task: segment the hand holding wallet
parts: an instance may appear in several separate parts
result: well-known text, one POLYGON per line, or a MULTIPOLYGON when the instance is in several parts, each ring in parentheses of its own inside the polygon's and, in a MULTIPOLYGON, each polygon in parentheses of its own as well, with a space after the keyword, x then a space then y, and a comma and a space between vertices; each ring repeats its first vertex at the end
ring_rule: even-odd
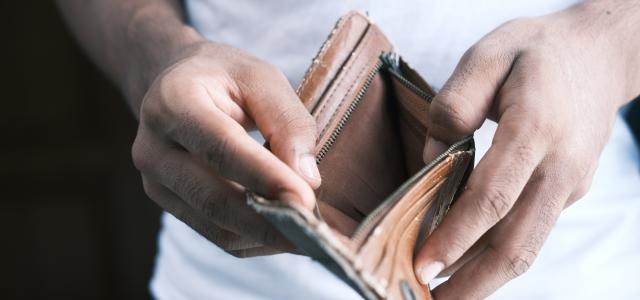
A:
POLYGON ((266 218, 290 241, 302 251, 319 262, 359 292, 365 299, 431 299, 428 287, 421 285, 414 274, 413 265, 414 252, 420 236, 428 235, 440 222, 465 182, 473 166, 474 148, 473 140, 470 136, 454 144, 444 153, 425 165, 421 156, 428 127, 428 108, 434 93, 427 83, 394 52, 392 46, 378 27, 358 12, 351 12, 340 19, 309 68, 298 90, 299 96, 316 120, 319 135, 316 151, 316 159, 322 178, 322 185, 316 192, 317 207, 313 212, 300 206, 262 197, 251 192, 246 193, 249 205, 266 218))

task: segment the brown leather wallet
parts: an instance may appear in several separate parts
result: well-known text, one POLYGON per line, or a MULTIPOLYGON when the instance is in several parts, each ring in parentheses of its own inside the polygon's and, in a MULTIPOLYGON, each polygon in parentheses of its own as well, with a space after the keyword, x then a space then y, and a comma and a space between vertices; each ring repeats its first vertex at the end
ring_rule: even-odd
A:
POLYGON ((316 191, 317 205, 313 212, 298 206, 273 199, 269 200, 250 192, 246 193, 249 205, 275 225, 282 234, 302 251, 319 262, 354 288, 366 299, 431 299, 428 287, 420 284, 415 275, 413 267, 414 252, 421 236, 428 235, 440 222, 466 180, 473 166, 474 146, 472 137, 468 137, 453 145, 444 153, 425 165, 422 155, 427 128, 428 108, 434 93, 427 83, 394 52, 391 44, 377 26, 360 13, 351 12, 340 19, 313 61, 298 90, 298 95, 315 118, 319 134, 316 159, 322 178, 322 186, 316 191))

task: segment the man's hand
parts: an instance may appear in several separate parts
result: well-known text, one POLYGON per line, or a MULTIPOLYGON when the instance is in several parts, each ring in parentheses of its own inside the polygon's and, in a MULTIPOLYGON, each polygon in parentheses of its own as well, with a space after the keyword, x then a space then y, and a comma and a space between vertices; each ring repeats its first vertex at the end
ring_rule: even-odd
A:
POLYGON ((320 176, 315 162, 314 149, 316 138, 316 128, 314 120, 295 94, 284 75, 276 68, 237 49, 203 42, 186 57, 169 67, 157 77, 146 94, 141 105, 139 130, 132 151, 135 165, 141 171, 146 193, 162 207, 228 252, 240 256, 274 253, 280 250, 292 250, 276 230, 246 205, 244 192, 246 188, 271 198, 295 202, 312 209, 315 200, 312 188, 320 186, 320 176), (249 136, 246 131, 257 127, 270 144, 271 152, 249 136))
POLYGON ((274 67, 237 49, 207 42, 184 20, 181 2, 176 0, 57 0, 60 10, 79 42, 125 94, 134 114, 141 120, 132 153, 135 165, 140 169, 147 194, 162 207, 228 252, 238 256, 258 255, 293 249, 267 222, 247 207, 244 192, 247 188, 270 198, 299 203, 309 208, 313 208, 315 199, 312 189, 320 186, 320 176, 315 162, 314 151, 317 133, 314 120, 300 101, 283 74, 274 67), (270 144, 270 151, 251 138, 246 131, 257 128, 270 144))
POLYGON ((474 132, 489 117, 499 123, 492 145, 472 174, 465 190, 442 223, 425 242, 415 261, 416 274, 425 284, 438 275, 454 274, 434 291, 435 297, 441 299, 474 299, 486 297, 508 281, 525 272, 533 262, 561 211, 586 193, 597 165, 600 153, 608 138, 618 107, 639 93, 639 65, 640 1, 601 1, 582 4, 552 15, 509 22, 489 34, 466 52, 453 74, 433 102, 430 109, 430 130, 424 155, 427 162, 441 152, 451 143, 474 132))

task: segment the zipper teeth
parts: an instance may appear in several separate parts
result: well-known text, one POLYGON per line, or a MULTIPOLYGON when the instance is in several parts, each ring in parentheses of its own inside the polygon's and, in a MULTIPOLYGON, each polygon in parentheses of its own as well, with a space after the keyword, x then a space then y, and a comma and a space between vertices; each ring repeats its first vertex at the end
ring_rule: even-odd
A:
POLYGON ((470 136, 454 144, 443 153, 438 156, 428 164, 419 172, 413 176, 400 187, 389 197, 364 219, 353 234, 351 240, 357 245, 364 241, 365 233, 369 232, 372 226, 377 225, 379 217, 397 202, 401 198, 401 194, 418 178, 422 177, 427 172, 453 152, 458 151, 473 138, 470 136))
POLYGON ((402 84, 423 99, 430 103, 432 101, 433 97, 418 87, 403 76, 396 71, 395 70, 391 70, 391 72, 401 83, 402 84))
POLYGON ((403 74, 400 64, 400 57, 397 53, 393 52, 386 52, 381 55, 381 59, 390 67, 389 69, 390 73, 400 81, 400 83, 420 97, 430 103, 433 97, 433 96, 423 90, 407 79, 403 74))
POLYGON ((350 118, 353 113, 357 108, 362 101, 366 92, 371 84, 376 74, 379 72, 383 65, 383 61, 378 61, 374 67, 374 68, 368 75, 366 79, 362 88, 358 92, 354 100, 350 104, 346 111, 339 121, 336 127, 332 132, 327 141, 321 148, 316 157, 316 163, 319 164, 324 158, 332 147, 336 142, 343 129, 347 122, 350 118))

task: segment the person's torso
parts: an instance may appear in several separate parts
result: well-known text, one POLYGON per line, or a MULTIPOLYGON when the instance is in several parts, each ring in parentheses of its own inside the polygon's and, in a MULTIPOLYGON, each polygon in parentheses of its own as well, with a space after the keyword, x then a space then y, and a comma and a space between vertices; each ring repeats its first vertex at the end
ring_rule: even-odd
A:
MULTIPOLYGON (((295 87, 301 79, 307 67, 338 18, 351 9, 358 9, 367 13, 382 29, 394 44, 397 51, 437 89, 445 82, 466 49, 488 32, 510 19, 551 13, 571 5, 576 0, 482 1, 464 0, 442 1, 431 0, 377 1, 351 1, 329 0, 324 1, 272 0, 268 1, 246 0, 227 1, 217 0, 186 0, 188 20, 207 39, 240 48, 281 68, 295 87)), ((165 215, 163 231, 159 240, 160 252, 152 288, 157 297, 187 299, 358 299, 357 295, 319 265, 304 257, 287 254, 245 259, 237 259, 225 253, 173 217, 165 215)), ((601 199, 590 199, 588 194, 584 203, 576 203, 572 219, 569 215, 554 232, 541 256, 557 260, 572 256, 571 252, 576 246, 566 244, 567 236, 580 231, 579 223, 594 217, 592 211, 603 205, 601 199), (556 253, 562 246, 567 248, 565 252, 556 253)), ((509 288, 502 289, 496 296, 509 299, 543 295, 534 292, 546 288, 537 286, 540 279, 560 291, 559 283, 553 281, 554 276, 543 276, 550 266, 538 262, 532 269, 509 288)), ((614 156, 638 160, 627 153, 628 140, 624 125, 616 124, 623 146, 614 149, 614 156)), ((479 158, 490 144, 492 129, 485 128, 477 134, 479 158)), ((593 235, 584 232, 583 237, 574 237, 581 241, 594 241, 593 235)), ((575 261, 563 262, 558 267, 570 268, 575 261)), ((614 176, 622 170, 606 170, 614 176)), ((565 270, 560 274, 571 274, 571 270, 565 270)), ((581 266, 586 270, 593 270, 590 266, 581 266)))

